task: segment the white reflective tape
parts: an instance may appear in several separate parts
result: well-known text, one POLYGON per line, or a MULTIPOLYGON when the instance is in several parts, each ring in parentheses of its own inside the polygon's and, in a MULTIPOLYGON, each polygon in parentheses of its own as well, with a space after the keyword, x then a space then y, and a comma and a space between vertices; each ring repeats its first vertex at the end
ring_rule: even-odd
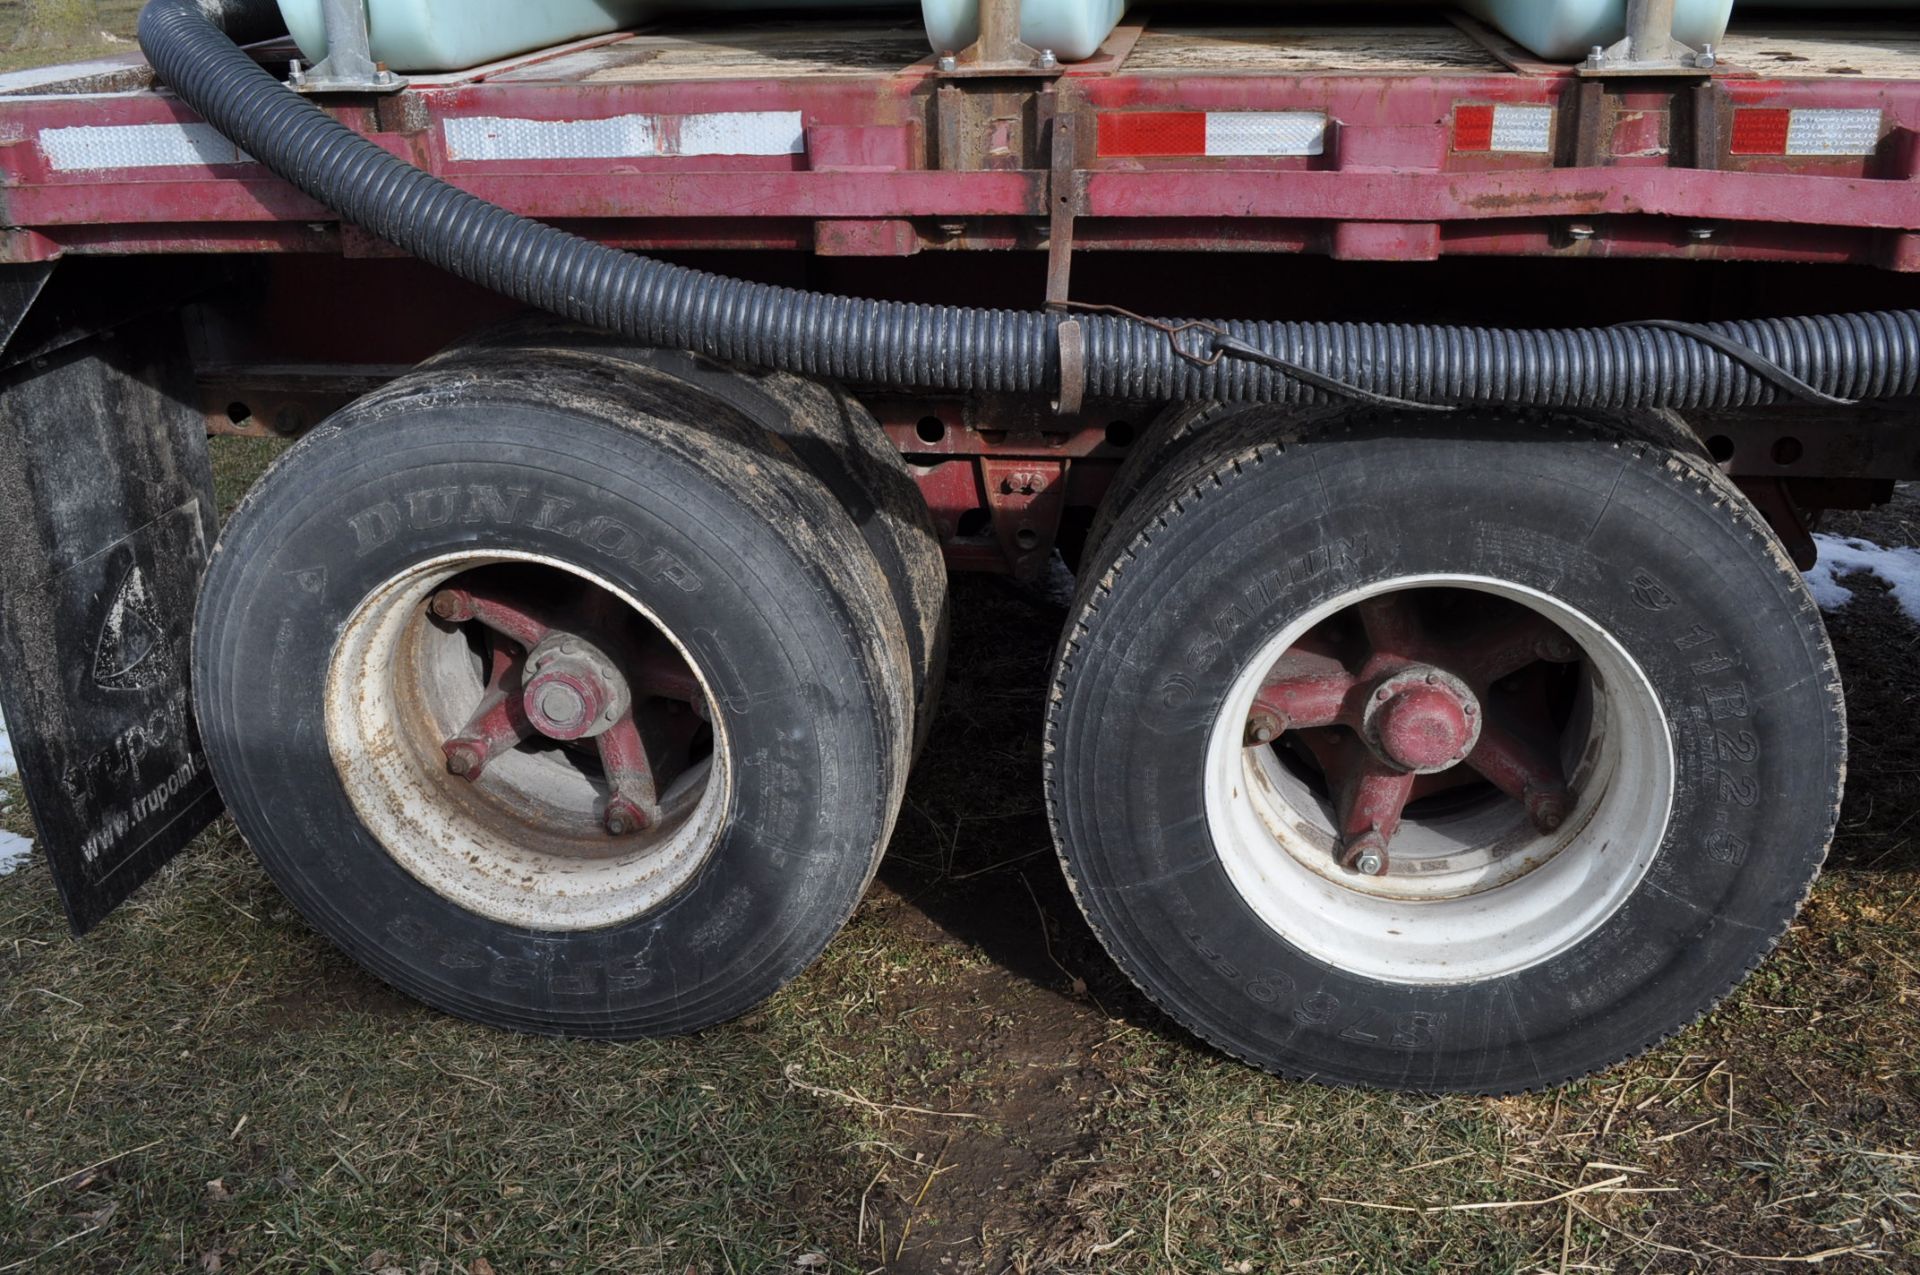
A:
POLYGON ((1209 157, 1291 157, 1318 156, 1325 152, 1327 117, 1322 113, 1292 111, 1288 112, 1215 112, 1207 114, 1205 154, 1209 157))
POLYGON ((1550 107, 1500 105, 1494 108, 1491 150, 1495 152, 1545 154, 1551 152, 1554 110, 1550 107))
POLYGON ((628 116, 609 119, 576 121, 546 121, 492 117, 455 118, 446 120, 443 127, 449 158, 458 161, 520 160, 549 158, 606 159, 656 155, 660 153, 657 124, 653 116, 628 116))
POLYGON ((39 144, 54 171, 88 171, 210 165, 235 165, 255 162, 210 125, 199 123, 69 127, 43 130, 39 135, 39 144))
POLYGON ((761 112, 671 116, 633 115, 596 120, 552 121, 490 117, 454 118, 442 125, 450 160, 458 161, 659 158, 678 156, 764 156, 805 154, 804 122, 800 112, 761 112))
POLYGON ((798 112, 766 112, 695 115, 681 117, 678 154, 685 156, 759 155, 768 156, 804 154, 806 150, 803 116, 798 112))
POLYGON ((1791 112, 1785 154, 1792 156, 1861 156, 1875 154, 1880 144, 1883 112, 1873 109, 1798 109, 1791 112))

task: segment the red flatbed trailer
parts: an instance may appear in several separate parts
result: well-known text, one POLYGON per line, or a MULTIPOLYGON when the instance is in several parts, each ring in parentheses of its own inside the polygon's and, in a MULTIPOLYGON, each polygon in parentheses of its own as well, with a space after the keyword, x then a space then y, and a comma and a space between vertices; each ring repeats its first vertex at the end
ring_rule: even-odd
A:
MULTIPOLYGON (((1091 61, 1065 68, 931 56, 916 25, 892 20, 704 22, 591 39, 402 88, 316 98, 340 124, 468 194, 616 249, 671 255, 725 275, 900 300, 1048 309, 1076 332, 1081 317, 1208 312, 1233 320, 1598 327, 1911 308, 1920 271, 1920 33, 1895 18, 1739 23, 1709 65, 1654 74, 1543 63, 1465 17, 1184 25, 1167 18, 1122 25, 1091 61)), ((861 444, 871 502, 901 525, 922 524, 951 568, 1037 576, 1060 550, 1092 577, 1068 632, 1051 731, 1050 795, 1068 864, 1120 964, 1210 1040, 1274 1068, 1376 1084, 1509 1090, 1590 1070, 1685 1020, 1726 990, 1719 972, 1672 972, 1680 958, 1636 934, 1608 955, 1581 955, 1644 902, 1643 888, 1686 893, 1663 854, 1738 872, 1763 860, 1755 818, 1782 827, 1779 872, 1764 898, 1702 883, 1693 912, 1766 930, 1791 912, 1829 831, 1844 748, 1836 691, 1757 730, 1751 678, 1684 693, 1659 682, 1674 652, 1699 678, 1766 663, 1782 679, 1794 661, 1695 616, 1658 658, 1541 583, 1489 583, 1491 567, 1410 574, 1446 595, 1388 617, 1369 586, 1256 660, 1246 734, 1248 787, 1268 789, 1274 842, 1218 854, 1254 930, 1225 938, 1188 916, 1140 918, 1066 750, 1207 695, 1217 649, 1283 589, 1240 568, 1197 607, 1186 669, 1156 672, 1151 692, 1075 689, 1076 651, 1156 523, 1140 502, 1183 508, 1176 482, 1218 439, 1227 470, 1323 428, 1360 440, 1316 466, 1406 438, 1479 437, 1337 378, 1322 399, 1359 400, 1362 422, 1325 426, 1328 408, 1168 410, 1164 394, 1098 396, 1076 384, 1070 340, 1055 395, 943 391, 843 377, 848 389, 755 390, 788 406, 802 455, 834 412, 877 423, 861 444), (1513 874, 1533 854, 1511 831, 1471 833, 1474 802, 1506 802, 1534 837, 1645 844, 1617 881, 1595 867, 1582 888, 1513 874), (1578 1032, 1476 1000, 1533 976, 1614 987, 1627 1018, 1609 1019, 1606 996, 1571 995, 1578 1032), (1393 946, 1395 908, 1465 909, 1435 949, 1393 946), (1329 1027, 1332 1054, 1221 1024, 1270 1011, 1290 1034, 1329 1027), (1523 937, 1576 894, 1598 917, 1564 920, 1580 940, 1523 937), (1365 877, 1357 913, 1299 901, 1365 877), (1651 722, 1661 744, 1606 742, 1600 723, 1651 722), (927 514, 873 493, 883 470, 916 489, 927 514), (1805 785, 1764 763, 1796 735, 1805 785), (1524 699, 1527 724, 1493 725, 1496 692, 1524 699), (1277 887, 1269 866, 1287 855, 1327 860, 1277 887), (1396 990, 1360 1008, 1335 976, 1396 990), (1496 599, 1474 624, 1459 618, 1461 591, 1496 599), (1487 1018, 1478 1051, 1453 1039, 1462 1024, 1487 1018), (1644 829, 1608 801, 1664 810, 1644 829)), ((193 598, 214 531, 202 480, 205 432, 305 435, 335 411, 366 420, 492 361, 529 383, 548 373, 534 354, 567 338, 526 332, 411 370, 520 307, 398 251, 255 161, 134 59, 0 77, 0 234, 10 345, 5 442, 19 544, 35 546, 7 580, 6 708, 76 926, 93 924, 220 809, 215 777, 251 841, 307 820, 310 840, 261 850, 308 914, 325 918, 325 891, 285 864, 318 854, 340 882, 357 869, 310 838, 370 838, 445 903, 531 945, 501 957, 498 934, 394 918, 324 927, 382 975, 437 1004, 516 1027, 618 1035, 695 1026, 713 1014, 654 1013, 661 972, 601 941, 699 893, 703 858, 659 893, 557 923, 523 900, 507 903, 393 842, 420 833, 417 817, 362 815, 352 837, 237 762, 232 724, 209 725, 210 699, 244 692, 200 687, 199 729, 224 741, 210 773, 186 703, 193 598), (533 1002, 450 989, 414 967, 490 969, 488 987, 536 987, 533 1002), (51 430, 60 404, 82 404, 70 431, 51 430)), ((1808 391, 1708 402, 1677 420, 1600 413, 1607 447, 1660 448, 1703 506, 1738 505, 1756 534, 1805 567, 1823 508, 1862 507, 1920 473, 1915 399, 1872 366, 1808 391)), ((520 654, 477 669, 496 714, 446 744, 469 788, 503 746, 600 739, 589 822, 624 800, 633 752, 536 711, 520 685, 540 675, 607 712, 692 687, 685 765, 713 780, 727 761, 725 662, 622 592, 664 636, 621 675, 523 659, 556 635, 600 631, 523 582, 487 580, 430 610, 520 654)), ((342 534, 364 557, 398 537, 464 524, 612 534, 501 478, 461 488, 440 515, 411 498, 371 505, 342 534)), ((907 599, 933 570, 904 531, 882 553, 895 592, 922 730, 945 602, 907 599)), ((1622 560, 1618 580, 1631 609, 1662 615, 1740 575, 1701 548, 1691 567, 1622 560)), ((333 701, 324 713, 327 755, 349 789, 377 779, 402 728, 381 708, 379 736, 346 743, 333 701)), ((1282 583, 1309 591, 1366 556, 1366 539, 1321 527, 1282 564, 1282 583)), ((258 549, 296 590, 320 597, 344 566, 258 549)), ((1811 615, 1796 579, 1777 603, 1753 603, 1772 635, 1800 633, 1811 615)), ((699 386, 738 407, 716 369, 653 361, 642 376, 699 386)), ((199 602, 203 681, 233 580, 199 602)), ((1243 356, 1140 321, 1190 364, 1243 356)), ((1105 753, 1095 768, 1152 791, 1158 762, 1105 753)), ((692 549, 646 559, 652 585, 693 578, 692 549)), ((252 45, 250 55, 280 78, 299 68, 287 42, 252 45)), ((854 845, 856 892, 875 837, 790 818, 854 845)), ((1824 639, 1803 648, 1795 678, 1820 682, 1824 639)), ((1418 507, 1416 474, 1378 496, 1418 507)), ((1183 781, 1207 792, 1240 786, 1224 771, 1183 781)), ((663 413, 658 396, 588 413, 663 413)), ((1373 522, 1376 544, 1430 534, 1373 522)), ((1192 868, 1179 850, 1128 871, 1192 868)), ((738 438, 714 464, 754 466, 738 438)), ((360 617, 328 620, 352 649, 360 617)), ((1749 370, 1771 361, 1740 346, 1730 357, 1749 370)))

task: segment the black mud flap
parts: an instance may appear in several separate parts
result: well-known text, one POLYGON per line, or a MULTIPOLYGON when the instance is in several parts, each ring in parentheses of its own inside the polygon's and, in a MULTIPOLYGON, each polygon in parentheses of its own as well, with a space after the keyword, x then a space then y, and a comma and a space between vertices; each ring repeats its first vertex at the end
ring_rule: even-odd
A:
POLYGON ((217 526, 206 438, 177 318, 146 319, 26 357, 0 373, 0 698, 41 842, 76 934, 94 927, 217 816, 222 809, 195 731, 187 682, 193 603, 217 526))

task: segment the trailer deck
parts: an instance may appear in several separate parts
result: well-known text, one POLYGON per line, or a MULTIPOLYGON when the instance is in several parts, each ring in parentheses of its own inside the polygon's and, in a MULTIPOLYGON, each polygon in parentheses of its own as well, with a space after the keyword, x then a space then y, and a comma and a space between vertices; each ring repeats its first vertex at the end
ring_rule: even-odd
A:
MULTIPOLYGON (((1429 18, 1386 33, 1352 24, 1122 26, 1098 57, 1045 81, 943 77, 916 24, 890 19, 830 23, 677 24, 591 40, 462 74, 421 77, 396 96, 334 99, 339 117, 444 178, 515 210, 633 249, 784 248, 831 258, 995 249, 1309 252, 1346 260, 1424 261, 1449 256, 1628 257, 1847 263, 1920 271, 1920 39, 1863 25, 1767 23, 1736 28, 1713 75, 1618 80, 1539 62, 1478 23, 1429 18)), ((0 154, 8 216, 0 260, 26 262, 79 253, 286 252, 364 255, 382 251, 223 142, 166 93, 129 90, 132 62, 102 65, 66 81, 0 79, 8 144, 0 154)), ((293 53, 287 45, 259 49, 261 61, 283 66, 293 53)))

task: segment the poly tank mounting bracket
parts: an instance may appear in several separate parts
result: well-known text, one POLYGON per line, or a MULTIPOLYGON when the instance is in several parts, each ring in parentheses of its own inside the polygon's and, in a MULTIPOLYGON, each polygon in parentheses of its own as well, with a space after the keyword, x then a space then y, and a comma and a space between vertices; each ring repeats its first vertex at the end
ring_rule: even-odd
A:
POLYGON ((980 0, 979 35, 975 43, 962 51, 942 53, 937 62, 939 74, 948 77, 1060 76, 1063 72, 1062 64, 1052 51, 1035 49, 1022 40, 1022 0, 980 0))
POLYGON ((366 0, 322 0, 329 55, 309 69, 294 62, 289 81, 293 88, 304 94, 349 93, 394 93, 405 89, 410 82, 372 59, 366 0))
POLYGON ((1581 76, 1681 76, 1710 75, 1718 60, 1710 44, 1697 51, 1673 37, 1676 0, 1628 0, 1626 38, 1608 48, 1596 46, 1580 69, 1581 76))

